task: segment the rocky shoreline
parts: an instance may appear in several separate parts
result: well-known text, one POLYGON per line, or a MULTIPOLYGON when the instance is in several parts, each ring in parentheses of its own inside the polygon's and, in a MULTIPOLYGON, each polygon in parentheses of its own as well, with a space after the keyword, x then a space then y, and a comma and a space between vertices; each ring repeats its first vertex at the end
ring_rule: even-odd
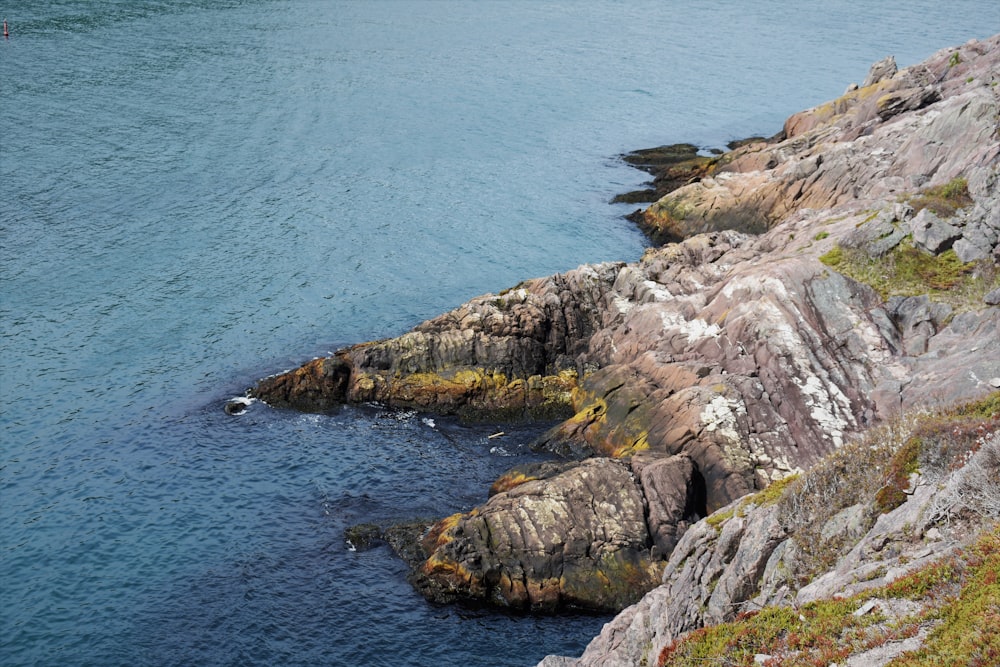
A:
MULTIPOLYGON (((657 199, 634 217, 655 244, 638 262, 589 265, 474 299, 396 338, 355 345, 258 383, 248 394, 273 406, 320 412, 344 403, 373 402, 471 419, 563 419, 536 444, 565 460, 512 471, 497 481, 488 501, 473 510, 401 532, 394 544, 412 566, 414 585, 430 599, 545 612, 568 608, 620 611, 677 574, 679 544, 703 554, 720 553, 720 544, 691 546, 705 531, 704 517, 824 460, 863 430, 919 408, 981 398, 1000 382, 1000 132, 1000 35, 939 52, 920 64, 898 71, 890 59, 876 64, 862 86, 852 86, 841 98, 790 117, 779 136, 749 142, 718 156, 699 157, 688 148, 637 152, 632 163, 657 173, 652 189, 625 200, 657 199)), ((687 630, 718 619, 700 615, 687 630)), ((592 661, 580 664, 638 664, 592 661)))

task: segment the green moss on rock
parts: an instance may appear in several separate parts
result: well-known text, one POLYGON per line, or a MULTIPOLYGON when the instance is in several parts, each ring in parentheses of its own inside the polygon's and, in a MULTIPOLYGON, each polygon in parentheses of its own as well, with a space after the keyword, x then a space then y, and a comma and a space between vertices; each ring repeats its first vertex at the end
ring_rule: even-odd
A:
POLYGON ((932 255, 914 246, 911 240, 906 239, 887 255, 874 259, 863 250, 847 248, 838 245, 818 258, 821 262, 842 274, 872 287, 884 299, 894 296, 914 296, 927 294, 932 300, 950 305, 958 312, 976 309, 982 306, 984 295, 1000 286, 1000 272, 991 262, 963 263, 951 249, 937 255, 932 255))

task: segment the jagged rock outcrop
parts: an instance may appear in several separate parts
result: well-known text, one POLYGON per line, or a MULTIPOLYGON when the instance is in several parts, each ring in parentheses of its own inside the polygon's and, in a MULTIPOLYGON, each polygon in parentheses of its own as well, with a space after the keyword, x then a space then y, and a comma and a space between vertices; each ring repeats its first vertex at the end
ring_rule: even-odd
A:
POLYGON ((642 592, 656 584, 663 564, 650 557, 643 498, 626 463, 606 458, 592 458, 548 479, 528 481, 493 496, 490 502, 467 513, 454 515, 436 524, 421 543, 428 556, 410 579, 419 590, 434 600, 486 602, 508 608, 551 611, 564 606, 613 611, 638 600, 642 592))
MULTIPOLYGON (((938 430, 924 426, 896 427, 898 442, 891 442, 892 432, 878 433, 788 485, 779 493, 764 492, 736 502, 690 528, 674 550, 663 572, 663 583, 609 622, 578 659, 549 656, 538 667, 623 667, 658 664, 657 658, 672 641, 695 629, 728 621, 773 605, 800 606, 818 600, 851 596, 880 587, 947 556, 1000 520, 1000 394, 984 402, 991 418, 929 420, 938 430), (897 506, 879 507, 885 492, 879 481, 892 477, 891 466, 878 461, 896 458, 915 442, 919 449, 909 453, 920 462, 920 471, 909 476, 897 506), (829 565, 817 566, 816 559, 829 558, 829 565), (933 459, 950 446, 944 460, 933 459), (962 430, 964 440, 950 434, 962 430)), ((919 618, 919 607, 910 614, 919 618)))
POLYGON ((262 380, 251 393, 272 405, 313 411, 328 409, 343 403, 379 402, 383 404, 470 417, 541 417, 565 412, 577 377, 586 371, 585 351, 592 333, 601 325, 605 297, 623 263, 584 266, 565 274, 528 281, 504 293, 477 298, 452 311, 424 323, 399 338, 356 345, 337 352, 335 357, 316 359, 301 368, 262 380))
POLYGON ((525 282, 501 294, 480 297, 397 338, 356 345, 260 383, 250 394, 276 406, 322 411, 344 402, 375 402, 471 418, 565 417, 536 446, 586 463, 515 471, 497 481, 489 500, 474 510, 440 521, 406 547, 414 566, 414 582, 428 597, 545 610, 567 606, 602 609, 623 605, 654 585, 663 558, 687 544, 689 524, 745 495, 811 466, 842 445, 848 435, 913 407, 979 397, 1000 374, 1000 310, 978 297, 972 305, 944 305, 912 291, 891 299, 885 286, 830 259, 832 255, 896 264, 934 260, 928 249, 948 260, 953 275, 927 280, 945 290, 966 276, 985 293, 997 287, 1000 225, 999 36, 936 54, 924 64, 892 74, 883 66, 869 85, 788 119, 782 140, 747 144, 717 159, 712 175, 677 189, 646 210, 643 222, 653 239, 684 239, 647 251, 639 262, 600 264, 525 282), (976 267, 947 259, 959 252, 980 262, 976 267))
POLYGON ((797 209, 865 205, 925 186, 940 185, 969 172, 994 165, 997 158, 997 84, 1000 79, 997 60, 1000 38, 995 37, 939 52, 925 62, 887 76, 872 76, 873 83, 849 92, 838 99, 791 116, 785 124, 782 142, 749 144, 721 158, 709 177, 670 193, 644 212, 641 223, 654 240, 670 241, 717 229, 739 229, 756 232, 774 225, 797 209))

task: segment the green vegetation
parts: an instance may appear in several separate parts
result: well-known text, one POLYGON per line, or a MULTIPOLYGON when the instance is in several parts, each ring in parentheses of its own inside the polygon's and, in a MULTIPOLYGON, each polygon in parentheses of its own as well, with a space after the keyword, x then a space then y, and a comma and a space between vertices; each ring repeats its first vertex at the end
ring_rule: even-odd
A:
POLYGON ((734 516, 743 516, 750 507, 779 504, 781 521, 796 543, 800 553, 799 584, 805 584, 815 575, 830 568, 853 543, 847 534, 823 535, 824 526, 837 513, 851 506, 863 505, 857 519, 866 531, 881 514, 891 511, 906 501, 911 474, 918 472, 933 479, 964 465, 989 434, 1000 432, 1000 390, 979 400, 931 412, 913 413, 870 429, 862 438, 846 444, 805 473, 791 475, 710 515, 705 521, 716 529, 734 516))
POLYGON ((930 634, 927 640, 919 650, 906 653, 890 663, 890 667, 928 667, 943 664, 968 665, 972 667, 984 667, 1000 664, 1000 556, 1000 529, 995 529, 980 538, 976 544, 959 558, 952 559, 937 569, 935 578, 928 583, 928 595, 949 595, 948 586, 960 585, 957 597, 949 596, 936 613, 941 622, 930 634))
POLYGON ((925 208, 929 209, 940 218, 947 218, 953 216, 957 210, 969 206, 974 203, 969 193, 967 180, 963 177, 958 177, 943 185, 926 189, 915 195, 908 198, 909 202, 916 213, 925 208))
POLYGON ((847 599, 816 601, 801 608, 773 607, 738 615, 734 621, 693 631, 667 645, 658 656, 658 667, 698 667, 708 664, 752 667, 758 654, 768 655, 764 664, 770 667, 798 665, 826 666, 855 654, 914 635, 931 621, 937 623, 919 650, 904 653, 888 664, 892 667, 920 667, 944 664, 985 666, 1000 664, 1000 529, 996 527, 983 534, 974 545, 951 557, 936 562, 907 575, 882 588, 868 591, 847 599), (910 615, 890 622, 877 605, 867 613, 855 614, 869 600, 903 598, 921 603, 910 615))
MULTIPOLYGON (((765 666, 813 665, 823 667, 844 661, 846 657, 926 632, 922 648, 898 656, 889 667, 926 667, 939 664, 1000 665, 1000 553, 1000 510, 993 509, 976 544, 900 577, 888 585, 871 589, 846 599, 822 600, 799 607, 771 607, 738 615, 732 622, 697 629, 668 644, 658 656, 658 666, 696 667, 704 664, 755 667, 755 656, 766 655, 765 666), (884 600, 865 613, 856 613, 866 602, 884 600), (917 602, 911 607, 893 606, 894 598, 917 602), (907 609, 905 616, 897 616, 900 608, 907 609)), ((800 585, 832 566, 861 536, 846 530, 823 533, 830 519, 846 508, 859 507, 860 532, 867 531, 882 512, 890 511, 905 501, 911 474, 918 472, 934 484, 949 472, 970 469, 972 456, 1000 433, 1000 390, 975 401, 935 411, 908 414, 870 430, 863 437, 848 443, 806 473, 790 476, 706 519, 716 527, 750 507, 778 503, 780 520, 796 544, 796 576, 800 585)), ((995 477, 995 466, 987 474, 995 477)))
POLYGON ((953 67, 956 66, 962 62, 959 52, 955 50, 951 55, 949 59, 949 67, 953 67))
POLYGON ((758 613, 745 613, 732 622, 699 629, 672 643, 663 649, 656 664, 662 666, 698 666, 706 664, 733 665, 754 665, 754 654, 763 653, 771 655, 786 652, 797 653, 796 662, 788 664, 827 665, 849 655, 850 645, 857 641, 864 642, 868 639, 866 630, 882 618, 878 613, 858 617, 851 614, 858 605, 852 600, 813 602, 798 610, 786 607, 770 607, 758 613), (802 660, 807 652, 812 655, 810 660, 802 660), (850 644, 843 644, 846 638, 850 644))
POLYGON ((829 232, 825 231, 821 231, 814 236, 814 240, 818 241, 826 238, 829 236, 829 232))
POLYGON ((713 513, 706 518, 706 522, 713 527, 717 528, 734 516, 744 516, 746 510, 752 506, 763 507, 775 504, 782 498, 786 488, 798 478, 799 474, 795 473, 773 482, 765 488, 753 494, 745 496, 737 503, 733 505, 728 509, 718 511, 713 513))
POLYGON ((921 446, 921 441, 917 436, 913 436, 904 442, 903 446, 896 450, 889 462, 885 484, 875 493, 875 510, 880 514, 889 512, 903 504, 907 500, 906 492, 910 485, 909 476, 919 470, 919 457, 921 446))
POLYGON ((1000 285, 1000 272, 992 262, 964 263, 960 261, 954 251, 950 249, 938 255, 932 255, 917 248, 906 238, 891 252, 884 257, 873 258, 862 249, 849 249, 838 245, 820 257, 820 261, 848 277, 871 286, 884 299, 894 296, 913 296, 927 294, 932 300, 950 305, 959 312, 981 308, 984 295, 1000 285))

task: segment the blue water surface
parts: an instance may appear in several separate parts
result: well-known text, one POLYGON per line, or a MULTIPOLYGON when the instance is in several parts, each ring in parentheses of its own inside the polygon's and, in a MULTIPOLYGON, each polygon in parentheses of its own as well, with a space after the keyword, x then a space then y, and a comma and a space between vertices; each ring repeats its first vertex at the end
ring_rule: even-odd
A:
POLYGON ((491 424, 468 428, 434 416, 359 407, 324 415, 302 415, 255 404, 239 418, 225 415, 221 405, 260 378, 352 342, 395 335, 474 296, 589 262, 638 259, 645 241, 609 198, 646 180, 615 157, 627 150, 686 140, 712 148, 744 135, 776 133, 787 114, 836 96, 888 53, 903 65, 1000 28, 1000 10, 993 1, 827 2, 506 1, 374 0, 20 0, 0 8, 12 35, 0 44, 0 661, 10 665, 531 665, 547 653, 579 653, 608 617, 537 618, 430 606, 406 584, 404 566, 384 548, 352 553, 342 533, 352 523, 447 515, 482 502, 495 475, 532 457, 525 447, 540 427, 491 424))

